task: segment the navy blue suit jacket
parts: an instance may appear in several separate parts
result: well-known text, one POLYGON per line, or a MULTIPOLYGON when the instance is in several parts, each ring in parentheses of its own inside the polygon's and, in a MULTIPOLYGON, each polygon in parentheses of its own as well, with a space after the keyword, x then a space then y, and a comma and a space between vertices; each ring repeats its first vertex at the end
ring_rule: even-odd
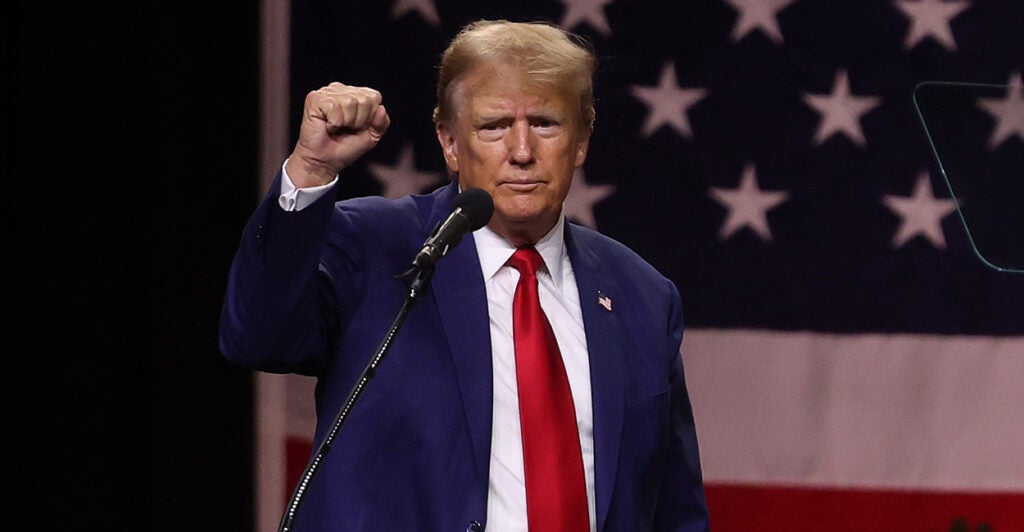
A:
MULTIPOLYGON (((294 530, 463 531, 474 521, 485 526, 492 413, 492 375, 488 313, 484 283, 472 234, 438 263, 431 287, 411 312, 380 369, 348 417, 303 499, 294 530)), ((430 194, 393 200, 369 196, 335 203, 331 193, 300 212, 286 212, 277 206, 280 176, 246 227, 229 278, 220 331, 221 350, 229 360, 256 370, 316 375, 317 428, 314 443, 318 445, 405 299, 406 286, 393 276, 405 270, 434 227, 449 214, 458 187, 453 183, 430 194)), ((679 352, 683 326, 676 286, 626 247, 589 229, 566 223, 566 244, 578 284, 589 354, 592 384, 597 524, 600 531, 706 530, 708 525, 694 424, 679 352), (611 312, 597 304, 598 290, 613 299, 611 312)))

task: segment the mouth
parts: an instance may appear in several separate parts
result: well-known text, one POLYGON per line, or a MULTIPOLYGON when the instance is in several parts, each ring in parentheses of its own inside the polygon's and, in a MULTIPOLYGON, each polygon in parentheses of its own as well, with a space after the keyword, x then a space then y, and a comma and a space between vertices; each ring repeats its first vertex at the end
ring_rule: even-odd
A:
POLYGON ((538 188, 544 184, 544 182, 536 179, 516 179, 512 180, 502 181, 499 185, 500 188, 504 188, 512 191, 521 193, 530 192, 538 188))

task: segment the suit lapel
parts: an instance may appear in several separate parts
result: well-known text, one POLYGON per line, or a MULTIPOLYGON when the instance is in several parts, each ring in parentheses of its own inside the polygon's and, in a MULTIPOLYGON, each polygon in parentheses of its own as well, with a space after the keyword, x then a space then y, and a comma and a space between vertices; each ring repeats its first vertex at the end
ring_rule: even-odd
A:
POLYGON ((625 377, 626 367, 621 342, 624 337, 621 324, 616 313, 601 306, 598 302, 598 291, 613 298, 619 293, 617 284, 608 269, 603 266, 593 252, 580 237, 578 228, 566 223, 566 244, 578 287, 590 362, 593 407, 596 513, 598 530, 602 530, 608 511, 616 474, 622 433, 625 399, 625 377))
MULTIPOLYGON (((490 330, 484 282, 474 241, 470 233, 440 261, 431 284, 443 327, 451 350, 470 434, 478 476, 481 511, 485 512, 489 469, 493 394, 490 330)), ((596 511, 598 530, 603 529, 614 487, 621 441, 625 401, 625 361, 621 341, 625 338, 618 315, 598 304, 598 291, 614 298, 618 291, 618 284, 579 235, 579 230, 566 223, 566 246, 573 268, 579 293, 590 361, 593 407, 596 511)), ((427 216, 424 226, 430 231, 449 214, 451 204, 457 192, 457 185, 451 185, 439 193, 427 216)))
MULTIPOLYGON (((490 330, 484 282, 472 234, 469 234, 443 258, 438 261, 434 277, 431 284, 440 317, 452 354, 474 453, 481 497, 478 502, 485 511, 486 503, 492 420, 492 379, 490 330)), ((450 213, 451 204, 457 192, 457 185, 453 184, 440 193, 433 205, 424 226, 430 231, 450 213)))

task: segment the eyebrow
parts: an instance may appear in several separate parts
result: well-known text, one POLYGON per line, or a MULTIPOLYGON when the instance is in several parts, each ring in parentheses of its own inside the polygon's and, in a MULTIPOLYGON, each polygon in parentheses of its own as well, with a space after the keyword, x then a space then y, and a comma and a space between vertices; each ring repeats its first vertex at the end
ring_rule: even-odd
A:
MULTIPOLYGON (((526 117, 529 120, 542 119, 547 119, 558 122, 563 122, 568 113, 562 113, 553 108, 545 108, 536 110, 527 114, 526 117)), ((501 121, 513 118, 512 114, 501 112, 484 112, 475 116, 473 122, 477 124, 483 124, 501 121)))

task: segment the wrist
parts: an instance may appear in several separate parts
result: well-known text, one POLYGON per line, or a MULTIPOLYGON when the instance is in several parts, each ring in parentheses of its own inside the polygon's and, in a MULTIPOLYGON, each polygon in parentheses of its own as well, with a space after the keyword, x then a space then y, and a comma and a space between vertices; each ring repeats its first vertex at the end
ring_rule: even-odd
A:
POLYGON ((305 188, 321 186, 329 184, 337 177, 338 171, 322 162, 308 159, 293 153, 286 162, 285 169, 289 177, 296 188, 305 188))

